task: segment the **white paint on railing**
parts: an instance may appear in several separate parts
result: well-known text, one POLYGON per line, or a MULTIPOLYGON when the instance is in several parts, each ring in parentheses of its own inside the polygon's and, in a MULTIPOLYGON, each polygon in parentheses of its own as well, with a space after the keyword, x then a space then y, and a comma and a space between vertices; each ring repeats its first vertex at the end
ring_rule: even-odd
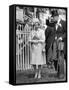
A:
POLYGON ((23 26, 21 31, 21 25, 18 25, 17 27, 16 34, 17 38, 17 42, 16 45, 17 43, 16 48, 17 49, 16 56, 16 70, 24 70, 31 69, 30 64, 30 48, 31 44, 29 44, 28 39, 30 31, 29 33, 28 30, 23 31, 23 26), (20 30, 18 30, 18 26, 20 26, 20 30))

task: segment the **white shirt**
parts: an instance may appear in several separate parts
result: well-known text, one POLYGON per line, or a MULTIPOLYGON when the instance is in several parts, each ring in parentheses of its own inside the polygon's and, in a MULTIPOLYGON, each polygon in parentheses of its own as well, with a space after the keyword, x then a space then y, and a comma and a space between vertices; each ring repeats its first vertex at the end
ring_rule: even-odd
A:
POLYGON ((58 26, 62 27, 62 26, 60 22, 61 19, 59 18, 57 23, 56 26, 56 31, 58 28, 58 26))

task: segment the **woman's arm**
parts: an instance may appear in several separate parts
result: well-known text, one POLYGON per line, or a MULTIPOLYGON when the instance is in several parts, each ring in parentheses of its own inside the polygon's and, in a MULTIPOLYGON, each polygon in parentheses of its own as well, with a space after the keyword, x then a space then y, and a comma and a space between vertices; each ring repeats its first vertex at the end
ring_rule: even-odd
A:
POLYGON ((38 40, 39 43, 44 43, 46 41, 42 40, 38 40))
POLYGON ((40 41, 39 39, 38 42, 43 43, 45 42, 45 33, 42 29, 40 41))
POLYGON ((38 43, 38 40, 31 40, 28 42, 33 43, 38 43))

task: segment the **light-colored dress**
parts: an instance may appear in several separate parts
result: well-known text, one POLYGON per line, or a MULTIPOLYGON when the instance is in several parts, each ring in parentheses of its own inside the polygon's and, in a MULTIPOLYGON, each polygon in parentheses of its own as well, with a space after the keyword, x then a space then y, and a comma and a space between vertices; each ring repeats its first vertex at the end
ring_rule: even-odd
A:
POLYGON ((43 30, 39 28, 37 31, 33 30, 32 32, 31 30, 31 36, 30 34, 29 40, 31 43, 31 57, 30 64, 37 65, 41 65, 46 64, 46 60, 44 59, 43 58, 43 52, 42 51, 44 47, 45 41, 45 35, 43 30), (34 42, 33 43, 33 41, 34 41, 34 42))

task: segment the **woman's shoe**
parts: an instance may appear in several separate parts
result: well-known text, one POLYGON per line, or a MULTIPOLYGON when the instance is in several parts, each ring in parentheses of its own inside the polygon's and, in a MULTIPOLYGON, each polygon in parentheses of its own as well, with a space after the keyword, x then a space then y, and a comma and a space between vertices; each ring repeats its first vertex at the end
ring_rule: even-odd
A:
POLYGON ((37 74, 36 72, 34 79, 35 77, 36 79, 38 75, 37 74))
POLYGON ((39 74, 38 77, 39 80, 41 78, 41 74, 39 74))

